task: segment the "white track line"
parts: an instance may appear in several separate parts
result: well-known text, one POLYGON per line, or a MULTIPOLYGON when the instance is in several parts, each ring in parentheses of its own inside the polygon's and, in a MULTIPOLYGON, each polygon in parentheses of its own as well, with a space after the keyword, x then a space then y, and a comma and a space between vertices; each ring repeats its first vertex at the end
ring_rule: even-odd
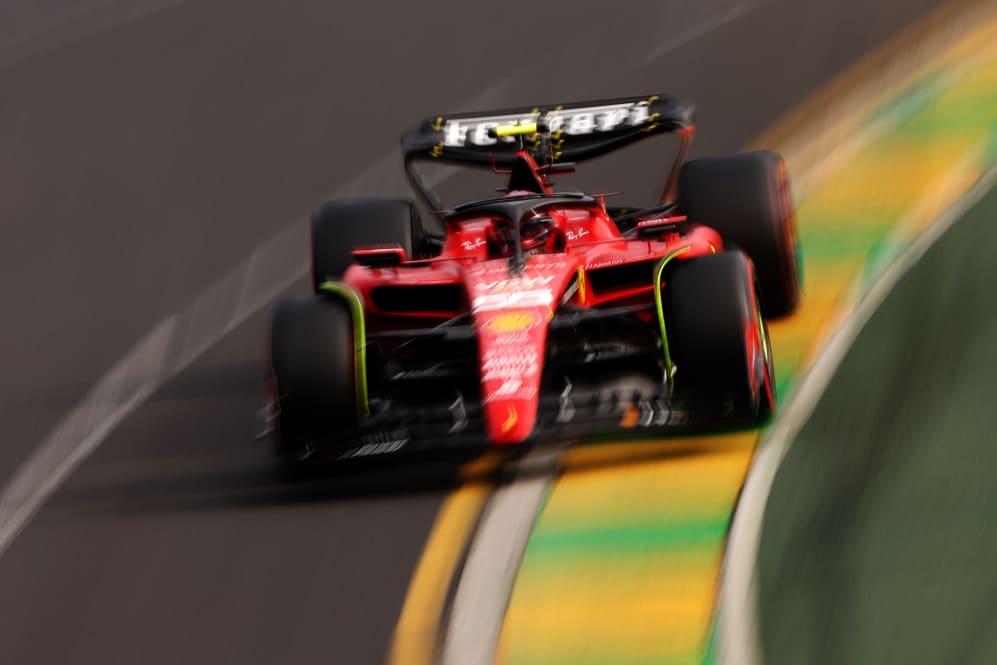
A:
POLYGON ((21 468, 0 497, 0 556, 45 500, 79 463, 92 452, 114 427, 152 392, 153 384, 144 378, 163 373, 166 353, 173 339, 176 325, 176 317, 168 317, 128 354, 90 391, 85 399, 65 418, 21 468))
POLYGON ((518 462, 517 473, 512 483, 499 488, 490 498, 474 537, 449 614, 446 640, 443 646, 442 665, 489 665, 493 663, 507 604, 537 513, 557 468, 563 447, 535 449, 518 462))
POLYGON ((644 64, 647 65, 672 52, 756 10, 765 4, 766 0, 747 0, 736 3, 720 14, 715 14, 711 11, 711 15, 702 21, 678 33, 663 41, 644 58, 644 64))
MULTIPOLYGON (((254 252, 199 295, 187 308, 164 319, 107 372, 22 464, 0 494, 0 557, 26 524, 71 473, 107 436, 116 426, 159 388, 247 318, 270 303, 283 291, 307 274, 307 220, 301 218, 254 252)), ((379 160, 331 196, 351 196, 375 192, 402 191, 406 184, 397 169, 398 157, 392 153, 379 160)))
POLYGON ((795 391, 789 403, 759 448, 743 488, 730 533, 724 566, 718 625, 718 661, 727 665, 759 665, 763 663, 757 623, 757 594, 755 568, 766 504, 777 471, 799 432, 809 419, 835 372, 860 332, 899 281, 951 227, 997 183, 997 166, 985 174, 964 197, 953 205, 889 266, 857 306, 853 314, 831 339, 795 391))

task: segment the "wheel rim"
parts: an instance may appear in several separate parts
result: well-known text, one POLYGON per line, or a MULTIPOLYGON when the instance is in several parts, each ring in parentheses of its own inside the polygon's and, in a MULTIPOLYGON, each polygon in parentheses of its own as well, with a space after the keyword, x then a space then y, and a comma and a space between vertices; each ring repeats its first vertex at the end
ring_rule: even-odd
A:
POLYGON ((776 386, 769 334, 757 297, 757 284, 750 293, 752 316, 752 320, 746 321, 746 339, 749 361, 749 383, 752 399, 751 412, 752 420, 774 413, 776 404, 776 386))

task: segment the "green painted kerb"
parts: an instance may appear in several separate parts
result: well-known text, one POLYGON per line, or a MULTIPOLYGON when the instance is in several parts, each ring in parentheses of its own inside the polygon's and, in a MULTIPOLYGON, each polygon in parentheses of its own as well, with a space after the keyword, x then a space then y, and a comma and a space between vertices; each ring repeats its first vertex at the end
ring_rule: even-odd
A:
POLYGON ((660 260, 655 270, 654 294, 660 330, 664 360, 670 393, 674 393, 674 367, 671 359, 667 337, 661 288, 661 282, 664 270, 667 264, 676 257, 691 250, 692 246, 686 246, 667 255, 660 260))
POLYGON ((368 398, 366 362, 366 343, 365 320, 362 302, 358 293, 351 287, 343 283, 328 281, 320 284, 319 291, 341 297, 349 308, 353 322, 355 357, 355 379, 358 414, 362 421, 370 417, 368 398))

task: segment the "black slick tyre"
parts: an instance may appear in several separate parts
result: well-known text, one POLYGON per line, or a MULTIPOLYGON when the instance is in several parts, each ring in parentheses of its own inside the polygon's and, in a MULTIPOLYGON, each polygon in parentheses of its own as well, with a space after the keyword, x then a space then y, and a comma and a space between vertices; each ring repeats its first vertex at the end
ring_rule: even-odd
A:
POLYGON ((670 270, 665 287, 666 329, 670 354, 676 369, 675 386, 677 394, 694 408, 727 419, 737 424, 754 424, 767 418, 775 410, 775 389, 774 372, 766 324, 759 308, 753 264, 742 251, 727 251, 722 253, 679 262, 670 270))
POLYGON ((416 258, 423 250, 423 233, 417 210, 409 199, 377 198, 354 198, 328 201, 314 210, 311 216, 311 237, 312 279, 314 291, 319 293, 319 286, 326 281, 338 281, 353 261, 352 252, 356 247, 364 245, 393 244, 401 245, 409 258, 416 258))
POLYGON ((799 257, 795 217, 791 203, 788 176, 781 156, 772 152, 747 152, 727 156, 711 157, 691 161, 684 164, 679 178, 678 205, 691 221, 704 224, 718 230, 727 248, 733 245, 744 251, 753 260, 758 276, 760 296, 765 317, 778 317, 791 314, 799 303, 801 292, 801 267, 799 257))
POLYGON ((289 467, 297 466, 320 450, 335 445, 342 436, 347 434, 359 423, 354 326, 347 303, 335 295, 288 298, 278 303, 272 314, 270 337, 270 363, 277 414, 276 428, 278 453, 289 467))

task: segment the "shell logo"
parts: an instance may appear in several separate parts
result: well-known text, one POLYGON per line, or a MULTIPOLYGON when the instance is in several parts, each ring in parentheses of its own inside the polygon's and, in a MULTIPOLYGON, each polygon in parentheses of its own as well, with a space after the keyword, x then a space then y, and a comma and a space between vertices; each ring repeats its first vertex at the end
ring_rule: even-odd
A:
POLYGON ((537 314, 533 312, 514 312, 499 315, 489 320, 486 325, 488 330, 496 334, 506 334, 524 331, 539 323, 539 318, 537 314))

